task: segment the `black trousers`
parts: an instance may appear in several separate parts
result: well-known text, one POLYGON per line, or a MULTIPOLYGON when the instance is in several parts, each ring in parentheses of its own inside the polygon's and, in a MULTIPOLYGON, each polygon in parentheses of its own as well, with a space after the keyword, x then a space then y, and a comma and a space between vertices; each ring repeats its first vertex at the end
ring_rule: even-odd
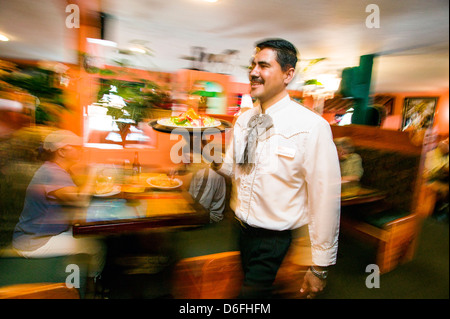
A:
POLYGON ((272 295, 272 285, 276 277, 279 268, 291 244, 292 235, 290 230, 280 231, 276 231, 252 227, 240 221, 239 222, 240 234, 239 241, 244 277, 243 285, 240 293, 239 298, 251 299, 258 298, 270 298, 272 295))

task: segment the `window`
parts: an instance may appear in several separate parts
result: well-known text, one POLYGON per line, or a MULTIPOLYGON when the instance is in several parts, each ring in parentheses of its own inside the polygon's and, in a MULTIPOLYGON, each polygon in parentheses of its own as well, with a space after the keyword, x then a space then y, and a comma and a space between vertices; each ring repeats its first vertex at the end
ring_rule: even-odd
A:
POLYGON ((143 148, 155 146, 154 135, 152 139, 151 129, 144 126, 147 124, 141 121, 147 118, 152 96, 152 89, 157 86, 149 82, 133 82, 117 80, 112 80, 100 79, 100 86, 97 98, 97 102, 87 106, 86 125, 87 146, 101 148, 132 148, 136 147, 143 148))

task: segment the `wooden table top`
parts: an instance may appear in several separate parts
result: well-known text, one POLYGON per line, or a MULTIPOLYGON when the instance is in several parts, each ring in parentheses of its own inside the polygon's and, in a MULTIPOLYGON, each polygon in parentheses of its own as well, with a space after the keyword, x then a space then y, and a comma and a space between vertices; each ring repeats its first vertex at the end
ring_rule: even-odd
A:
POLYGON ((355 205, 373 202, 381 200, 386 198, 387 194, 381 190, 370 188, 360 187, 356 187, 345 191, 342 191, 341 196, 341 206, 346 206, 355 205))
POLYGON ((209 213, 199 204, 195 202, 190 194, 184 187, 168 190, 155 189, 147 186, 145 190, 137 193, 125 192, 126 188, 122 187, 122 191, 110 196, 101 196, 93 197, 88 207, 82 210, 73 223, 73 236, 101 234, 109 234, 138 231, 143 230, 167 227, 192 227, 209 223, 209 213))

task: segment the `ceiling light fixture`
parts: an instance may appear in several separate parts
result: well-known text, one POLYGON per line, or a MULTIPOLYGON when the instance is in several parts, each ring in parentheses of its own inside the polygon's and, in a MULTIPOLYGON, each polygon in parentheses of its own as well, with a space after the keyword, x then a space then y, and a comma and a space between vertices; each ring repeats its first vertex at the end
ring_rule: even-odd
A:
POLYGON ((86 38, 87 42, 92 43, 99 44, 104 46, 113 47, 117 47, 117 43, 112 41, 99 39, 93 38, 86 38))
POLYGON ((218 1, 219 0, 204 0, 205 2, 214 3, 218 1))
POLYGON ((135 47, 132 47, 131 49, 130 47, 130 51, 141 53, 143 54, 147 52, 143 49, 135 47))
POLYGON ((0 34, 0 41, 5 41, 3 42, 9 41, 9 38, 2 34, 0 34))

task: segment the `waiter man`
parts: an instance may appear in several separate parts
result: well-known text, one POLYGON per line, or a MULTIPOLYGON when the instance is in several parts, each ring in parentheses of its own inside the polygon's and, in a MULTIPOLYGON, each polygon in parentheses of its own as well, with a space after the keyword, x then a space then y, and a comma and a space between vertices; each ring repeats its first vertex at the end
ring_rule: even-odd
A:
POLYGON ((237 192, 235 213, 240 225, 240 236, 239 240, 244 276, 240 297, 245 298, 271 297, 272 284, 291 243, 291 230, 308 225, 311 242, 313 264, 305 275, 300 292, 309 298, 315 297, 326 286, 327 267, 335 263, 337 254, 340 210, 340 166, 329 123, 319 115, 307 108, 291 100, 287 91, 287 85, 293 80, 297 58, 297 49, 289 42, 282 39, 270 39, 258 43, 251 64, 249 75, 252 97, 257 99, 257 104, 238 118, 234 127, 233 142, 227 151, 220 172, 233 177, 237 192))

